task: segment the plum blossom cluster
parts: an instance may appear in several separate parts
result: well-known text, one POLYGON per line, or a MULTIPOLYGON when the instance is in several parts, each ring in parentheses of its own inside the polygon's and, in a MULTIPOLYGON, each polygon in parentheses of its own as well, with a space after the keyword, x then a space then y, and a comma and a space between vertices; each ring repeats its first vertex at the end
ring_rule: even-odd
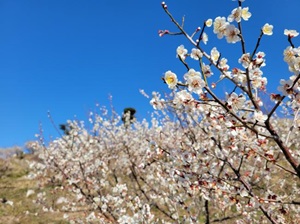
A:
MULTIPOLYGON (((176 114, 177 119, 183 113, 183 125, 201 123, 205 121, 205 116, 213 116, 215 120, 210 120, 208 127, 216 124, 222 120, 226 126, 232 130, 227 132, 237 136, 247 136, 246 132, 250 130, 257 135, 257 138, 264 143, 259 147, 264 147, 270 141, 277 145, 296 176, 300 179, 300 159, 294 148, 290 142, 290 135, 295 128, 299 130, 298 120, 300 111, 299 104, 300 77, 299 64, 299 48, 295 48, 292 42, 292 38, 298 36, 298 32, 294 30, 285 30, 284 34, 288 36, 288 40, 291 45, 284 52, 284 60, 289 64, 289 70, 294 73, 289 80, 280 80, 281 86, 277 89, 284 95, 276 94, 271 94, 271 99, 275 100, 275 105, 268 112, 263 108, 264 104, 261 98, 261 94, 267 92, 267 79, 263 74, 262 68, 266 66, 265 53, 258 50, 261 38, 265 35, 273 35, 273 26, 268 23, 262 26, 260 35, 253 52, 246 52, 244 37, 241 31, 241 23, 248 20, 252 15, 249 11, 249 7, 242 7, 242 1, 239 1, 238 7, 233 9, 231 13, 227 18, 219 16, 215 18, 213 22, 209 19, 205 21, 204 26, 199 38, 195 39, 195 33, 189 35, 174 18, 169 11, 166 3, 163 3, 163 8, 179 30, 179 33, 185 36, 192 46, 191 53, 181 44, 177 49, 177 55, 187 71, 183 76, 183 81, 172 71, 175 81, 171 86, 167 80, 170 71, 166 72, 164 79, 172 91, 167 100, 163 99, 164 105, 163 110, 169 110, 176 114), (205 27, 209 27, 213 24, 213 32, 221 40, 224 36, 228 43, 232 43, 241 42, 241 57, 237 60, 241 67, 235 67, 230 70, 227 59, 222 57, 223 53, 218 51, 216 47, 212 47, 209 53, 200 46, 201 40, 206 45, 208 39, 203 40, 203 34, 207 35, 204 31, 205 27), (285 137, 276 129, 272 120, 276 115, 275 111, 284 101, 285 97, 289 98, 286 107, 291 109, 289 113, 295 118, 289 121, 290 129, 285 137), (211 90, 217 88, 217 83, 225 80, 229 80, 233 86, 232 92, 226 94, 224 98, 217 95, 211 90), (188 56, 199 62, 199 69, 191 68, 190 64, 187 60, 188 56), (217 70, 220 74, 220 79, 216 82, 212 82, 210 78, 214 72, 212 70, 217 70), (214 117, 212 111, 220 113, 214 117), (193 118, 189 120, 187 114, 191 115, 193 118), (237 28, 234 23, 238 24, 237 28)), ((261 211, 265 214, 266 218, 273 223, 282 222, 269 215, 268 209, 261 207, 261 211)), ((265 153, 265 160, 274 159, 274 153, 272 150, 265 153)), ((245 193, 245 189, 251 188, 248 184, 243 183, 241 194, 249 196, 249 192, 245 193)), ((223 141, 217 141, 214 134, 211 138, 220 149, 223 141)), ((227 154, 218 157, 223 159, 227 162, 229 158, 227 154)), ((232 149, 233 151, 244 148, 240 145, 232 149)), ((175 173, 183 179, 184 174, 181 172, 175 173)), ((221 126, 217 126, 218 131, 222 129, 221 126)), ((232 166, 231 167, 236 174, 239 175, 232 166)), ((205 132, 209 135, 211 131, 205 132)))
POLYGON ((290 45, 285 49, 283 53, 284 57, 284 61, 288 64, 289 71, 293 73, 292 74, 287 80, 281 79, 280 82, 281 85, 277 88, 282 94, 290 99, 289 103, 293 109, 295 111, 299 110, 300 106, 300 76, 299 78, 300 70, 300 59, 299 55, 300 51, 300 47, 295 47, 293 43, 292 42, 292 38, 293 38, 299 35, 299 33, 295 30, 289 30, 285 29, 284 34, 289 37, 288 38, 290 45))
MULTIPOLYGON (((208 208, 211 221, 216 222, 224 217, 233 221, 247 221, 263 223, 268 219, 261 219, 260 207, 267 213, 277 217, 276 220, 287 220, 292 217, 299 218, 299 207, 291 203, 300 197, 295 174, 291 174, 289 166, 285 165, 278 147, 273 145, 266 129, 262 129, 258 137, 253 131, 239 125, 234 117, 226 115, 226 111, 216 103, 202 105, 200 110, 190 110, 189 106, 175 111, 178 120, 176 122, 170 113, 153 114, 151 121, 137 121, 129 127, 125 128, 121 121, 121 117, 114 113, 114 119, 105 109, 101 109, 101 113, 92 113, 88 124, 76 121, 68 121, 74 131, 54 141, 45 148, 43 142, 34 145, 40 160, 31 165, 42 184, 55 185, 55 192, 65 192, 66 197, 56 199, 56 205, 46 202, 46 193, 38 193, 35 202, 43 206, 45 212, 59 211, 65 213, 64 217, 71 223, 85 223, 89 222, 106 223, 201 223, 208 208), (282 171, 289 180, 278 185, 278 175, 283 176, 282 171), (72 217, 70 211, 85 211, 81 217, 72 217)), ((290 121, 273 120, 282 136, 288 136, 290 121)), ((290 135, 291 147, 299 147, 299 133, 295 129, 290 135)), ((232 106, 235 99, 241 98, 239 104, 245 101, 244 97, 232 94, 228 100, 232 106)))
POLYGON ((249 12, 249 8, 248 7, 242 8, 243 7, 238 7, 234 9, 233 9, 231 13, 227 18, 218 16, 219 17, 216 17, 213 24, 214 27, 213 32, 218 35, 216 36, 220 39, 224 37, 225 36, 228 43, 235 43, 241 40, 240 35, 240 31, 236 26, 231 23, 234 22, 240 23, 243 18, 244 21, 248 21, 252 14, 249 12))

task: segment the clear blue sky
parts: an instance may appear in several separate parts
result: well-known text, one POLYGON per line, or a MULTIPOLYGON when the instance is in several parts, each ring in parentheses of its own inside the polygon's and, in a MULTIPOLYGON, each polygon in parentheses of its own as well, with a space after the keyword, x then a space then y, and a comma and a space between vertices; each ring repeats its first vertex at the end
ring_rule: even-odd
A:
MULTIPOLYGON (((160 79, 164 72, 170 69, 181 77, 186 70, 175 57, 176 47, 183 43, 190 51, 191 47, 182 37, 167 36, 160 38, 157 33, 159 29, 168 29, 175 32, 175 28, 161 8, 161 0, 142 1, 132 0, 30 0, 1 0, 0 5, 0 119, 0 147, 7 147, 15 145, 22 145, 27 141, 34 139, 34 135, 39 132, 39 122, 42 122, 47 140, 51 135, 56 136, 56 132, 47 117, 48 109, 57 124, 63 123, 68 119, 73 119, 75 114, 79 120, 85 120, 89 111, 95 108, 95 104, 109 105, 108 94, 113 95, 113 105, 120 114, 123 108, 129 106, 137 108, 137 118, 140 120, 153 110, 148 100, 139 93, 139 89, 143 89, 151 95, 152 91, 168 91, 160 79)), ((248 50, 252 50, 261 28, 267 22, 274 25, 274 36, 263 38, 260 49, 266 53, 267 67, 263 70, 269 81, 269 91, 276 89, 280 78, 286 78, 290 75, 282 58, 282 51, 288 44, 283 33, 284 28, 300 30, 299 0, 246 0, 243 6, 249 6, 252 16, 248 22, 244 23, 244 28, 248 50)), ((185 15, 185 27, 191 33, 207 19, 219 16, 228 16, 237 3, 230 0, 175 0, 166 1, 170 10, 177 19, 181 20, 181 16, 185 15)), ((211 41, 205 48, 210 51, 213 46, 217 46, 223 56, 236 63, 240 50, 236 54, 232 53, 239 49, 240 45, 227 45, 225 38, 217 43, 211 29, 206 31, 211 41)), ((299 40, 295 39, 295 45, 299 45, 299 40)))

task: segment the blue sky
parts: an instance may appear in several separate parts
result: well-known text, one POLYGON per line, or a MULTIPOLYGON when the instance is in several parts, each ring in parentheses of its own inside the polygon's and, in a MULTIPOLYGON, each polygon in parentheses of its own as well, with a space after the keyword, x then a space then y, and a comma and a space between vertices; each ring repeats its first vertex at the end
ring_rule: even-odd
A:
MULTIPOLYGON (((113 95, 113 105, 119 114, 125 106, 136 107, 138 119, 147 118, 153 109, 146 98, 139 93, 139 89, 143 89, 151 95, 152 91, 168 91, 160 79, 165 71, 172 70, 181 78, 185 70, 176 57, 176 47, 183 43, 190 51, 191 47, 182 36, 167 36, 160 38, 157 33, 159 29, 177 30, 162 9, 160 0, 143 1, 131 0, 84 0, 2 0, 0 4, 0 84, 0 147, 21 146, 27 141, 34 140, 34 135, 39 132, 39 123, 42 123, 46 140, 57 134, 47 116, 49 110, 56 124, 60 124, 75 117, 81 120, 85 120, 89 111, 95 109, 95 104, 109 105, 108 95, 113 95)), ((248 51, 252 51, 262 26, 266 23, 274 24, 274 35, 269 37, 264 36, 259 50, 266 52, 267 66, 263 71, 269 82, 268 88, 269 92, 275 91, 281 77, 287 79, 290 75, 282 58, 283 49, 289 45, 283 33, 284 28, 300 30, 299 0, 276 0, 270 1, 246 0, 243 6, 248 6, 252 16, 243 26, 248 51)), ((179 20, 185 14, 185 29, 191 33, 207 19, 219 16, 228 16, 238 3, 230 0, 175 0, 166 2, 170 11, 179 20)), ((211 41, 204 48, 208 50, 215 46, 235 65, 240 54, 240 45, 227 45, 225 39, 217 41, 210 28, 207 32, 211 41)), ((227 90, 224 84, 218 91, 227 90)), ((294 42, 297 47, 300 41, 295 39, 294 42)))

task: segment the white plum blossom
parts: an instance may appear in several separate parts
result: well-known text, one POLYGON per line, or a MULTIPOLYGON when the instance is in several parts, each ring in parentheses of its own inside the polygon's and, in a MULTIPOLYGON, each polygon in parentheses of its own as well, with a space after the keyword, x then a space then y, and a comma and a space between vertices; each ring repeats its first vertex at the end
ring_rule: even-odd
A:
POLYGON ((188 104, 193 101, 193 98, 191 94, 186 90, 182 90, 177 92, 176 92, 173 102, 176 105, 188 104))
POLYGON ((255 79, 261 77, 263 73, 261 69, 259 68, 256 68, 249 70, 250 79, 255 79))
POLYGON ((242 17, 246 22, 252 15, 249 11, 249 7, 246 7, 242 9, 242 17))
POLYGON ((260 51, 261 52, 259 52, 255 54, 256 56, 254 63, 256 65, 254 66, 263 67, 266 65, 265 61, 264 57, 265 59, 265 53, 260 51))
POLYGON ((211 77, 209 76, 213 75, 213 71, 212 73, 211 68, 210 66, 205 64, 206 63, 203 63, 202 68, 202 73, 207 77, 211 77))
POLYGON ((226 18, 224 17, 218 17, 216 18, 215 19, 215 20, 213 24, 214 26, 213 32, 216 34, 219 39, 223 38, 223 36, 225 36, 227 24, 228 26, 229 24, 230 23, 226 22, 226 18))
POLYGON ((252 83, 253 88, 257 89, 261 88, 259 89, 264 89, 267 84, 267 78, 265 77, 254 77, 256 78, 252 79, 251 83, 252 83))
POLYGON ((176 54, 177 52, 177 57, 179 57, 183 60, 185 60, 186 57, 188 53, 187 49, 185 49, 184 45, 179 45, 181 46, 177 47, 176 54))
POLYGON ((166 72, 164 78, 165 81, 170 89, 174 89, 176 86, 178 82, 177 75, 169 70, 169 71, 166 72))
POLYGON ((219 65, 219 69, 220 68, 224 71, 228 71, 229 69, 229 65, 227 64, 228 60, 226 58, 222 58, 219 62, 218 67, 219 65))
POLYGON ((234 9, 233 9, 231 13, 228 17, 228 21, 231 22, 235 21, 239 23, 240 21, 241 23, 241 18, 242 18, 246 21, 251 17, 251 13, 248 10, 250 9, 247 7, 243 8, 239 7, 234 9))
POLYGON ((300 70, 300 56, 299 58, 300 52, 300 47, 296 48, 290 46, 286 48, 283 53, 284 57, 284 61, 287 62, 288 66, 289 66, 289 70, 294 73, 298 73, 300 70))
POLYGON ((285 29, 284 31, 284 35, 285 35, 291 38, 296 37, 300 34, 295 30, 291 30, 285 29))
POLYGON ((293 48, 290 46, 288 46, 284 51, 283 56, 284 54, 284 61, 288 63, 288 64, 292 64, 295 59, 296 59, 295 54, 294 48, 293 48))
POLYGON ((247 80, 246 77, 245 72, 237 68, 233 68, 231 73, 233 78, 236 82, 241 84, 244 85, 245 85, 247 80))
POLYGON ((254 111, 254 119, 259 122, 262 123, 263 123, 267 120, 268 116, 262 113, 264 112, 260 111, 254 111))
POLYGON ((262 31, 264 35, 272 35, 273 33, 273 25, 271 25, 267 23, 262 27, 262 31))
POLYGON ((209 19, 205 21, 205 25, 208 27, 211 27, 213 22, 212 23, 212 19, 209 19))
POLYGON ((204 88, 206 84, 205 83, 203 79, 199 76, 194 76, 192 77, 191 77, 187 80, 188 88, 189 91, 199 94, 203 93, 203 86, 204 88))
POLYGON ((235 43, 241 40, 241 38, 239 36, 240 32, 238 28, 237 28, 233 25, 229 25, 226 27, 226 31, 225 33, 226 39, 228 43, 235 43))
MULTIPOLYGON (((294 91, 300 91, 300 80, 298 80, 294 85, 293 87, 294 91)), ((290 75, 290 80, 294 81, 293 82, 294 84, 295 80, 295 78, 296 80, 298 75, 292 75, 291 77, 290 75)))
POLYGON ((239 7, 234 9, 233 9, 231 13, 228 17, 228 19, 227 17, 228 22, 233 22, 235 20, 236 22, 240 22, 241 20, 241 13, 242 15, 241 10, 242 12, 241 7, 239 7))
POLYGON ((200 60, 198 59, 202 58, 203 54, 200 50, 200 49, 193 48, 190 57, 191 55, 191 58, 195 60, 200 60))
POLYGON ((204 32, 202 35, 202 40, 205 45, 207 44, 208 40, 208 35, 204 32))
POLYGON ((198 72, 193 69, 189 69, 189 71, 188 72, 184 74, 184 79, 187 80, 188 80, 193 77, 201 77, 201 76, 200 72, 198 72))
POLYGON ((250 57, 250 53, 246 53, 245 55, 244 53, 238 61, 244 68, 248 68, 251 62, 250 57))
POLYGON ((165 101, 164 99, 160 99, 160 94, 156 92, 152 92, 152 99, 150 100, 150 104, 152 105, 155 110, 163 110, 165 107, 165 101))
POLYGON ((295 73, 299 72, 300 70, 300 57, 295 57, 295 58, 291 64, 290 65, 290 71, 294 72, 295 73))
POLYGON ((216 47, 215 47, 211 50, 210 55, 210 57, 213 62, 216 63, 218 62, 216 61, 218 61, 220 56, 220 52, 218 51, 216 47))
POLYGON ((283 95, 288 96, 291 92, 291 88, 293 84, 293 81, 291 80, 286 80, 282 79, 281 78, 280 83, 281 84, 277 89, 283 93, 283 95))
POLYGON ((246 100, 246 98, 244 94, 240 94, 238 95, 234 92, 229 95, 227 93, 227 103, 233 111, 237 111, 241 109, 243 106, 246 100))

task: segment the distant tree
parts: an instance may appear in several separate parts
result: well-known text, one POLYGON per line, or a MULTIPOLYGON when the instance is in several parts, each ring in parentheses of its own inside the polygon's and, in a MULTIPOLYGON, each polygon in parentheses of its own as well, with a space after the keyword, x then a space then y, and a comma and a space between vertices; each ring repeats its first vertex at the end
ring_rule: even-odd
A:
POLYGON ((65 135, 70 135, 70 131, 73 129, 67 124, 60 124, 59 126, 61 131, 62 130, 63 131, 65 135))
POLYGON ((135 116, 134 116, 136 112, 136 110, 134 108, 130 107, 126 108, 123 111, 122 120, 125 126, 127 127, 135 121, 135 116))

